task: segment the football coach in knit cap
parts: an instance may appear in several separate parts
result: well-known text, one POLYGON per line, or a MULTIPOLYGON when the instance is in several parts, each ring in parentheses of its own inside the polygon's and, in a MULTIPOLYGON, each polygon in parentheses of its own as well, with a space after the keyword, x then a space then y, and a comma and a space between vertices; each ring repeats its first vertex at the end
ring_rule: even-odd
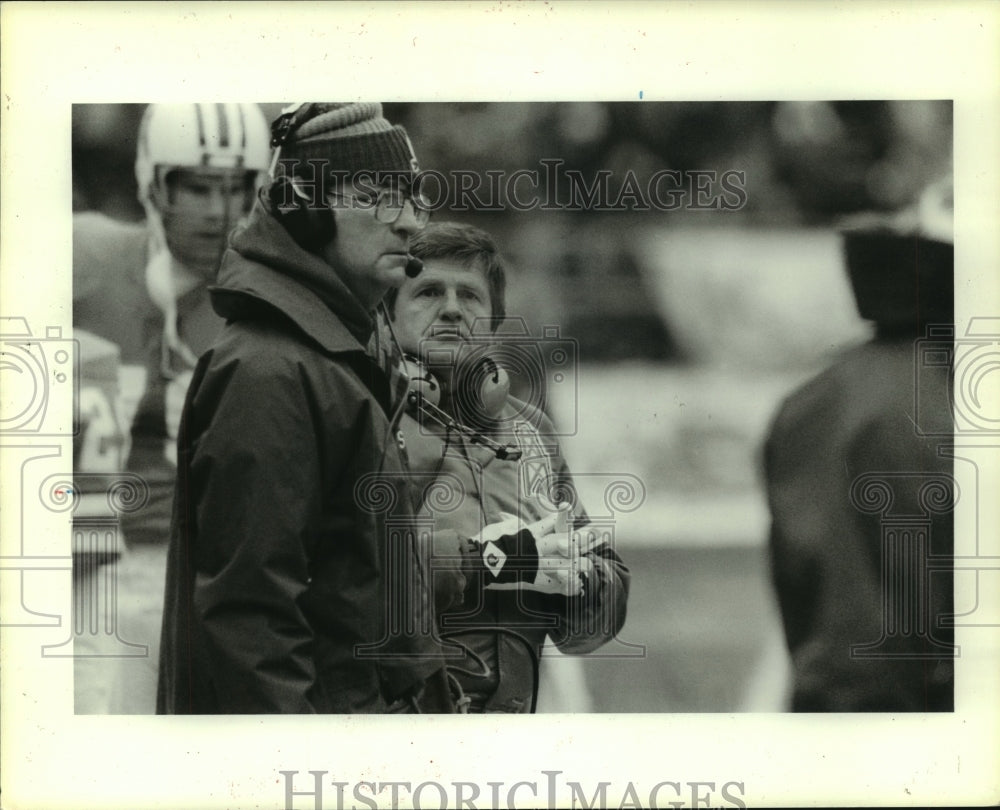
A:
POLYGON ((380 104, 307 103, 287 109, 272 125, 272 181, 261 193, 246 225, 233 232, 211 297, 214 309, 227 320, 220 338, 199 360, 187 397, 178 440, 178 476, 167 577, 158 695, 160 713, 357 713, 409 711, 452 712, 441 648, 426 629, 434 627, 426 571, 411 531, 397 531, 407 499, 399 494, 391 518, 358 497, 360 483, 374 475, 389 483, 405 480, 405 469, 391 429, 392 410, 388 376, 366 349, 374 329, 373 311, 385 293, 421 269, 408 252, 410 239, 427 223, 428 212, 413 195, 419 168, 406 132, 383 118, 380 104))

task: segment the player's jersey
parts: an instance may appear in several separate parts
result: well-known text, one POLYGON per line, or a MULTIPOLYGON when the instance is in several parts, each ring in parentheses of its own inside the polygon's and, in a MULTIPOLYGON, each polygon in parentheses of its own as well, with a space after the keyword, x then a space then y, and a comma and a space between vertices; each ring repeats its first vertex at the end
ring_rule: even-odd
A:
POLYGON ((117 345, 86 330, 76 327, 73 336, 77 343, 80 357, 79 404, 79 428, 74 437, 74 473, 95 477, 118 473, 122 470, 127 449, 128 423, 122 419, 122 398, 120 392, 120 350, 117 345))
POLYGON ((95 530, 100 521, 115 517, 108 494, 111 487, 120 480, 127 448, 128 423, 123 415, 123 399, 120 393, 120 350, 118 346, 85 330, 77 328, 73 332, 80 358, 78 388, 79 419, 73 442, 73 477, 74 519, 83 518, 80 531, 73 531, 73 554, 80 571, 89 570, 89 566, 109 562, 120 556, 122 543, 119 533, 95 530))
POLYGON ((118 346, 122 364, 143 365, 145 320, 155 313, 156 308, 149 299, 144 280, 144 271, 147 260, 147 230, 143 223, 122 223, 95 212, 85 212, 73 215, 73 329, 83 329, 118 346))
MULTIPOLYGON (((118 344, 122 361, 118 374, 122 415, 130 425, 124 470, 142 477, 149 489, 149 502, 143 509, 124 515, 122 525, 126 543, 166 543, 168 539, 176 468, 176 438, 186 390, 192 371, 177 355, 163 352, 163 314, 149 297, 145 282, 148 234, 144 224, 122 224, 95 212, 74 215, 73 294, 75 326, 118 344)), ((223 322, 211 308, 206 289, 201 286, 183 296, 177 301, 178 331, 182 340, 198 355, 208 348, 223 322)), ((87 446, 100 446, 102 437, 92 433, 93 425, 87 429, 87 446)))

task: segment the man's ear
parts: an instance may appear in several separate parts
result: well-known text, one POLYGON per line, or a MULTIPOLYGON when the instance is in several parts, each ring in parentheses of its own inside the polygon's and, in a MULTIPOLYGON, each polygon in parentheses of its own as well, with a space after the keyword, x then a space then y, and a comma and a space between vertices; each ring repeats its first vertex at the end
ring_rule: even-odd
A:
POLYGON ((154 176, 150 184, 149 191, 149 201, 158 213, 162 216, 165 211, 169 208, 170 200, 170 191, 166 175, 160 177, 157 171, 154 176))

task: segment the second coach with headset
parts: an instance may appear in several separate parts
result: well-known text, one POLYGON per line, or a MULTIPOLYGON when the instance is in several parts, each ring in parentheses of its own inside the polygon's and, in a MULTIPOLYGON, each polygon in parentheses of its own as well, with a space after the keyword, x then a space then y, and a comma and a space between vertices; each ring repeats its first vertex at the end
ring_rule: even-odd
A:
POLYGON ((414 378, 411 402, 415 408, 402 419, 400 433, 412 472, 423 496, 418 515, 434 527, 434 580, 441 637, 469 653, 450 668, 460 696, 472 713, 520 713, 534 711, 543 646, 548 638, 564 653, 590 654, 617 636, 625 621, 631 573, 612 546, 594 527, 575 497, 572 476, 560 449, 553 424, 537 405, 511 397, 506 373, 493 355, 502 355, 502 336, 496 333, 505 316, 506 269, 493 238, 477 227, 458 223, 436 223, 415 237, 411 250, 425 264, 424 271, 387 295, 389 320, 414 378))

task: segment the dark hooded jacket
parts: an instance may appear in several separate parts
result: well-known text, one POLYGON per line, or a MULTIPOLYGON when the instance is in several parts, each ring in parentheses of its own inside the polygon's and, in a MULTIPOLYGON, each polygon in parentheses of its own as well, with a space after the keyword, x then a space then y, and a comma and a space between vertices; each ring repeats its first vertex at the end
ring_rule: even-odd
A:
POLYGON ((416 554, 404 469, 389 428, 387 381, 363 348, 372 330, 372 319, 325 262, 301 249, 269 213, 257 206, 246 227, 235 231, 212 293, 213 306, 227 321, 218 341, 199 361, 189 390, 178 438, 178 473, 167 576, 158 697, 159 713, 327 713, 392 711, 391 703, 442 669, 439 647, 425 631, 432 621, 423 563, 416 554))

